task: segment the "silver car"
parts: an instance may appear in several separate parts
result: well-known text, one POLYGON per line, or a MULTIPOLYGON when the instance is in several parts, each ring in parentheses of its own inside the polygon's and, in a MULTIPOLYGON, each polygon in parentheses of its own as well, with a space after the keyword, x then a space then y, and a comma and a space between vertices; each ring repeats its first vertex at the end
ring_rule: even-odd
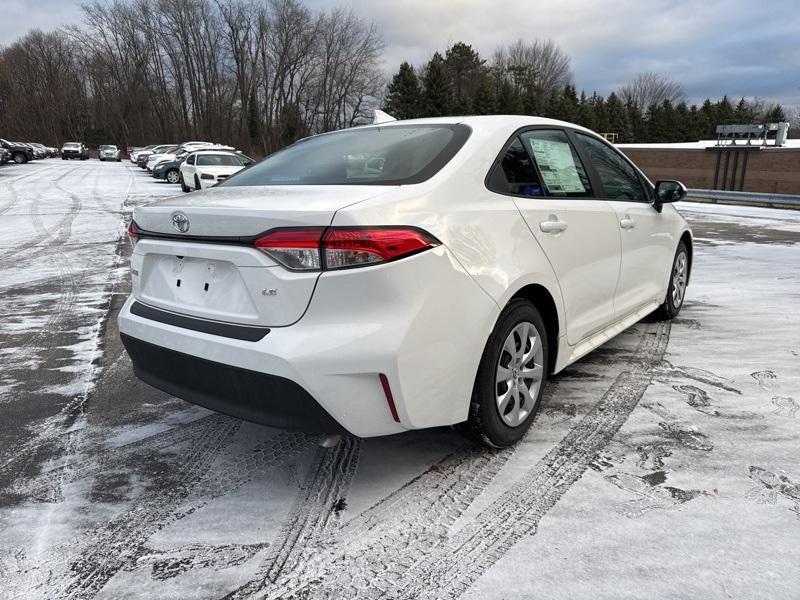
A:
POLYGON ((119 149, 114 145, 101 145, 99 148, 99 161, 105 161, 109 160, 119 162, 121 161, 121 153, 119 149))

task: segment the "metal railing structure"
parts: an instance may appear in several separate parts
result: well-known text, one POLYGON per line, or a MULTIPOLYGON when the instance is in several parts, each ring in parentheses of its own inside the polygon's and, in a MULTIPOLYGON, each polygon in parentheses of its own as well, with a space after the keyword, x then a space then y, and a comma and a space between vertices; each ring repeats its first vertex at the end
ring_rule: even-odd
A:
POLYGON ((731 191, 689 189, 686 199, 687 201, 756 206, 775 208, 788 208, 800 210, 800 195, 762 193, 731 191))

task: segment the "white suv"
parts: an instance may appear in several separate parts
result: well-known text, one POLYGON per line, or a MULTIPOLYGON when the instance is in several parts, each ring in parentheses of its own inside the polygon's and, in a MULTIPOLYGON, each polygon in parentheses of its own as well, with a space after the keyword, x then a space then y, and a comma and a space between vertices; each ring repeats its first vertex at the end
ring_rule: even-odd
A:
POLYGON ((683 302, 692 259, 692 239, 688 225, 671 204, 686 193, 678 181, 651 183, 625 156, 591 131, 563 122, 520 115, 413 120, 351 129, 306 139, 231 177, 213 189, 135 209, 129 233, 135 244, 131 260, 133 291, 119 317, 121 335, 139 378, 171 394, 216 410, 266 424, 374 436, 449 424, 489 446, 508 446, 520 439, 533 421, 548 374, 559 371, 656 309, 665 318, 676 316, 683 302))

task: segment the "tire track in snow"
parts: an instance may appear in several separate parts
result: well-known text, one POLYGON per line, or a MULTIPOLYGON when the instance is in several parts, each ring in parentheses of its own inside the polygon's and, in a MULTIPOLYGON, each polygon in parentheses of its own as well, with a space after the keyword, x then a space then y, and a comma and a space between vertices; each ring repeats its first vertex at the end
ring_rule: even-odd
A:
POLYGON ((485 460, 496 465, 496 457, 510 457, 509 450, 488 453, 481 449, 445 460, 435 469, 444 471, 443 488, 430 496, 427 491, 435 488, 435 474, 429 471, 420 480, 382 501, 383 508, 372 511, 347 530, 347 536, 333 536, 323 551, 310 558, 307 565, 284 579, 264 596, 275 599, 304 598, 408 598, 457 598, 521 538, 534 533, 541 518, 581 476, 597 453, 610 441, 628 417, 650 384, 653 370, 662 360, 669 339, 670 323, 647 323, 628 370, 623 371, 585 417, 517 483, 453 536, 449 535, 450 527, 488 482, 475 481, 474 474, 464 467, 485 460))
POLYGON ((368 597, 386 597, 402 599, 443 598, 458 598, 517 542, 525 536, 534 534, 541 519, 582 475, 596 455, 616 434, 638 403, 651 383, 653 371, 662 361, 669 340, 670 322, 646 323, 643 336, 631 361, 631 367, 620 374, 606 393, 581 422, 519 482, 478 515, 474 522, 440 544, 396 579, 384 580, 386 592, 368 597))
POLYGON ((361 439, 348 437, 343 439, 334 448, 318 448, 307 477, 288 515, 276 537, 271 543, 268 555, 261 562, 255 576, 247 583, 225 597, 226 600, 248 598, 275 581, 282 572, 294 569, 303 559, 303 555, 316 545, 322 535, 338 524, 340 511, 345 504, 358 464, 361 447, 361 439))
POLYGON ((131 455, 138 453, 157 452, 184 442, 192 438, 207 435, 210 431, 223 425, 228 418, 220 414, 212 414, 186 424, 177 426, 123 445, 104 449, 93 449, 90 453, 102 456, 102 463, 83 463, 77 466, 71 464, 61 465, 48 470, 27 482, 18 484, 10 488, 9 492, 41 501, 51 501, 57 497, 56 488, 64 483, 69 483, 82 479, 95 476, 109 465, 117 464, 131 455))
MULTIPOLYGON (((224 425, 193 441, 189 450, 181 455, 181 470, 177 480, 161 486, 154 492, 146 492, 129 510, 113 519, 105 526, 84 536, 86 543, 80 557, 70 563, 69 570, 73 575, 53 598, 91 598, 99 592, 118 571, 135 569, 137 560, 148 553, 147 542, 153 534, 188 516, 217 499, 238 489, 253 479, 285 463, 299 453, 309 448, 315 439, 313 435, 295 432, 284 432, 256 445, 250 452, 225 454, 223 450, 231 441, 242 423, 237 419, 224 417, 224 425)), ((199 562, 215 553, 214 546, 209 546, 205 552, 199 550, 194 554, 199 562)))
MULTIPOLYGON (((394 566, 404 552, 417 552, 434 538, 443 535, 486 488, 515 453, 515 449, 493 450, 466 445, 463 451, 452 454, 347 523, 343 527, 320 540, 316 547, 307 549, 302 560, 295 569, 282 573, 273 586, 264 588, 252 597, 279 599, 293 597, 313 597, 317 590, 307 588, 329 578, 358 579, 365 585, 369 578, 363 574, 374 566, 394 566)), ((333 590, 333 597, 346 597, 333 590)))

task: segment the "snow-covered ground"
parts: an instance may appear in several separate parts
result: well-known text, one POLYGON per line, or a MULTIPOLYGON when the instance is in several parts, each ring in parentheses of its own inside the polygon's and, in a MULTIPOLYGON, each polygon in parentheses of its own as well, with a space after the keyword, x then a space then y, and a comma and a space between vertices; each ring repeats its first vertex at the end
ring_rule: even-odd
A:
POLYGON ((517 448, 494 452, 475 448, 447 429, 368 440, 345 439, 332 450, 317 446, 318 436, 278 431, 218 415, 171 398, 136 381, 118 341, 113 317, 128 288, 122 218, 131 205, 178 192, 177 187, 156 183, 131 164, 50 161, 0 169, 0 581, 3 598, 468 598, 797 598, 800 573, 800 212, 687 203, 678 206, 696 228, 695 262, 686 308, 672 324, 644 320, 553 379, 533 429, 517 448))

